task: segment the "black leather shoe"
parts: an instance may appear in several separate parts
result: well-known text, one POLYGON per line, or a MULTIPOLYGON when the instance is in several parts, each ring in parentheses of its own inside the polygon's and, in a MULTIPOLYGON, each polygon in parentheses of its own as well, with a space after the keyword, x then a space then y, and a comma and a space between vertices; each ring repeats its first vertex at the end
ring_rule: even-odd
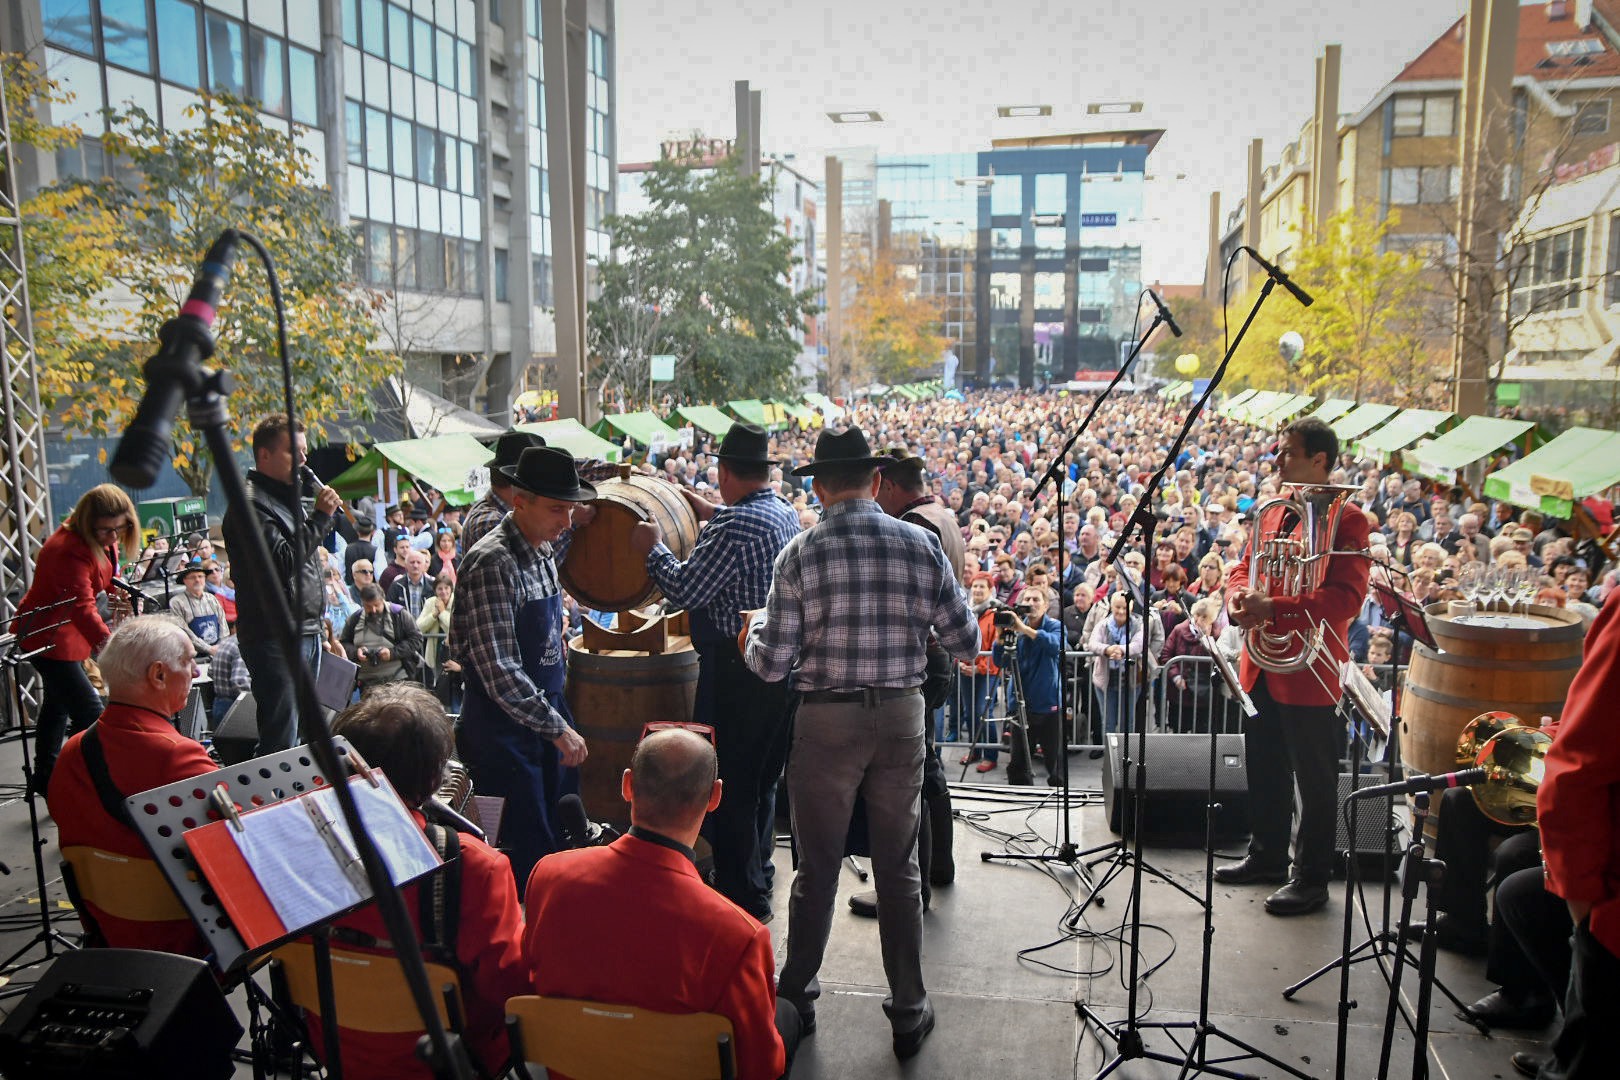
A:
POLYGON ((1540 1029, 1553 1021, 1557 1006, 1550 996, 1533 992, 1521 996, 1511 994, 1505 990, 1498 990, 1482 998, 1466 1008, 1467 1019, 1480 1021, 1492 1028, 1513 1029, 1540 1029))
POLYGON ((1290 881, 1280 889, 1268 896, 1264 905, 1267 912, 1279 916, 1291 916, 1307 914, 1318 910, 1326 905, 1329 894, 1326 884, 1309 884, 1296 879, 1290 881))
MULTIPOLYGON (((848 902, 851 912, 856 915, 865 918, 877 918, 877 894, 874 890, 851 895, 848 902)), ((924 881, 922 888, 923 911, 928 911, 931 906, 931 887, 924 881)))
POLYGON ((1539 1076, 1542 1068, 1551 1060, 1527 1051, 1520 1051, 1513 1054, 1510 1060, 1514 1069, 1522 1075, 1533 1079, 1539 1076))
MULTIPOLYGON (((1435 916, 1436 943, 1439 948, 1470 957, 1485 957, 1488 948, 1487 937, 1483 930, 1468 928, 1449 913, 1441 912, 1435 916)), ((1408 926, 1405 933, 1407 940, 1416 942, 1422 939, 1424 923, 1418 922, 1408 926)))
POLYGON ((817 1025, 816 1018, 816 1014, 814 1010, 804 1011, 799 1012, 801 1027, 800 1032, 801 1038, 812 1036, 816 1031, 817 1025))
POLYGON ((893 1049, 897 1059, 906 1060, 916 1055, 920 1049, 922 1044, 935 1027, 935 1016, 931 1003, 925 1005, 923 1017, 920 1023, 910 1031, 903 1033, 896 1033, 893 1037, 893 1049))
POLYGON ((1216 868, 1214 874, 1216 881, 1225 884, 1272 883, 1282 883, 1288 881, 1287 869, 1283 867, 1269 867, 1255 862, 1252 856, 1248 856, 1236 863, 1216 868))

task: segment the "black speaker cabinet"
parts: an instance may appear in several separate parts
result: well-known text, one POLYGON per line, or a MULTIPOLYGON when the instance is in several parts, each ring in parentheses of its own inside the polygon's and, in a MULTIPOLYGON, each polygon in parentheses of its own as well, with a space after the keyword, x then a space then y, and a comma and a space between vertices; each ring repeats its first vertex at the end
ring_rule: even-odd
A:
POLYGON ((257 707, 253 694, 249 691, 243 693, 230 707, 213 733, 213 745, 219 758, 224 765, 229 766, 251 759, 258 740, 257 707))
POLYGON ((231 1053, 243 1031, 205 962, 167 953, 119 949, 87 949, 60 955, 0 1028, 0 1073, 13 1080, 133 1080, 156 1077, 184 1080, 223 1080, 234 1075, 231 1053))
MULTIPOLYGON (((1359 800, 1356 809, 1356 839, 1354 850, 1364 867, 1371 865, 1368 860, 1376 857, 1381 859, 1384 854, 1387 834, 1392 867, 1398 864, 1405 848, 1406 825, 1396 814, 1396 796, 1386 795, 1359 800)), ((1341 856, 1350 849, 1343 804, 1350 797, 1354 775, 1346 772, 1339 775, 1336 807, 1335 850, 1341 856)), ((1383 773, 1362 773, 1354 788, 1369 787, 1389 782, 1383 773)))
MULTIPOLYGON (((1200 845, 1204 836, 1210 736, 1199 734, 1149 734, 1147 738, 1146 835, 1200 845)), ((1215 822, 1217 836, 1232 837, 1248 832, 1248 794, 1242 734, 1217 734, 1215 801, 1221 806, 1215 822)), ((1111 734, 1106 737, 1103 777, 1104 804, 1111 830, 1129 839, 1135 821, 1134 798, 1126 798, 1126 778, 1121 775, 1123 734, 1111 734)), ((1138 740, 1132 734, 1129 747, 1133 761, 1130 780, 1134 784, 1138 740)))

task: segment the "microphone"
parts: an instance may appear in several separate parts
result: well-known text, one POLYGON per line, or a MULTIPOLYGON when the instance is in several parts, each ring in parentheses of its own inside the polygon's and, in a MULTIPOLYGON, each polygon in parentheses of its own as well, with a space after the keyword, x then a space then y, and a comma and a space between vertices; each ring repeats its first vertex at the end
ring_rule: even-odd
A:
POLYGON ((1154 290, 1148 288, 1147 293, 1156 307, 1159 315, 1168 326, 1175 337, 1183 336, 1183 332, 1176 323, 1170 310, 1154 290))
POLYGON ((577 794, 570 793, 560 797, 557 804, 558 828, 565 845, 570 850, 588 846, 590 825, 582 800, 577 794))
POLYGON ((1306 307, 1310 306, 1314 303, 1314 299, 1300 287, 1293 282, 1283 270, 1263 257, 1252 247, 1245 246, 1241 249, 1246 252, 1267 272, 1268 276, 1279 283, 1293 295, 1296 300, 1306 307))
POLYGON ((440 824, 447 825, 461 832, 465 832, 487 842, 487 835, 479 826, 460 814, 436 796, 431 796, 423 806, 423 810, 426 816, 432 818, 440 824))
POLYGON ((1484 782, 1488 777, 1489 771, 1481 766, 1442 774, 1418 774, 1402 782, 1361 788, 1352 793, 1349 799, 1359 799, 1434 791, 1442 788, 1465 787, 1484 782))
POLYGON ((200 376, 200 362, 213 354, 212 328, 222 290, 228 281, 239 235, 235 229, 226 229, 205 254, 190 292, 177 317, 166 322, 159 332, 161 347, 143 368, 148 388, 132 421, 126 429, 108 468, 113 478, 132 489, 150 488, 171 455, 171 432, 175 416, 200 376))

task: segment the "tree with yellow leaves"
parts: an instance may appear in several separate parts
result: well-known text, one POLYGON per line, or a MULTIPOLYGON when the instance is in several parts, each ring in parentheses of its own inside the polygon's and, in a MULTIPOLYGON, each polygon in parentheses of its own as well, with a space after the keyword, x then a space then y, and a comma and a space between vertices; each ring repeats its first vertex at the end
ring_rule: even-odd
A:
POLYGON ((875 381, 893 383, 937 373, 948 342, 940 333, 940 310, 934 302, 917 295, 886 253, 881 252, 854 270, 854 298, 845 311, 844 340, 833 345, 843 351, 849 376, 856 383, 875 381))
MULTIPOLYGON (((73 431, 99 436, 117 435, 132 416, 143 392, 142 364, 156 349, 158 328, 180 310, 202 254, 226 227, 258 236, 275 263, 283 294, 296 404, 315 441, 349 437, 373 412, 371 392, 399 367, 397 357, 367 350, 381 296, 353 282, 358 240, 332 214, 330 193, 313 184, 310 155, 284 132, 267 126, 251 103, 219 95, 192 107, 185 129, 164 130, 142 111, 110 112, 101 150, 113 166, 105 178, 67 179, 38 193, 23 206, 42 397, 50 410, 73 431)), ((218 348, 212 363, 233 373, 231 410, 244 437, 258 417, 285 407, 274 312, 264 268, 243 245, 214 328, 218 348)), ((195 493, 206 493, 213 470, 201 438, 181 417, 173 436, 173 466, 195 493)), ((61 95, 35 72, 34 91, 61 95)))

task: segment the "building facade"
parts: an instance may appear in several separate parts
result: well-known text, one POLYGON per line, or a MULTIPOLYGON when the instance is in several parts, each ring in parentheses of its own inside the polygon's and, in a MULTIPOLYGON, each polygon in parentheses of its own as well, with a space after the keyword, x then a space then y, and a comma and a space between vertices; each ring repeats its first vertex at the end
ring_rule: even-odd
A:
MULTIPOLYGON (((31 189, 68 175, 101 176, 102 107, 140 106, 166 128, 182 127, 201 92, 223 92, 255 100, 264 119, 311 153, 315 182, 331 189, 333 215, 354 225, 364 250, 355 277, 388 294, 374 346, 401 354, 411 381, 504 423, 515 390, 547 383, 556 348, 550 281, 551 238, 540 0, 66 0, 14 0, 0 16, 0 47, 31 56, 76 99, 49 118, 79 124, 87 134, 78 146, 19 166, 31 189)), ((614 2, 586 0, 585 216, 587 254, 605 258, 610 246, 599 222, 614 208, 614 2)))

